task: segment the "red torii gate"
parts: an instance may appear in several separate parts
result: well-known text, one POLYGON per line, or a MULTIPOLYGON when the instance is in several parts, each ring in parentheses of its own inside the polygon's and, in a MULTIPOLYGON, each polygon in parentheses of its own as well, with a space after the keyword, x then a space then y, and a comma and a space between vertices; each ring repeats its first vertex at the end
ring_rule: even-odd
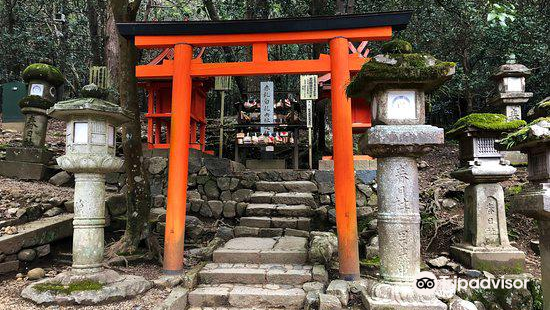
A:
POLYGON ((353 153, 351 103, 344 90, 350 78, 350 71, 359 71, 365 59, 356 54, 348 54, 349 41, 388 40, 392 38, 392 31, 405 28, 410 19, 411 11, 403 11, 337 16, 263 20, 203 21, 148 23, 117 23, 120 34, 126 37, 132 37, 137 48, 174 48, 174 60, 166 60, 160 65, 136 66, 136 76, 141 79, 172 79, 172 97, 167 209, 165 235, 164 270, 168 273, 181 273, 183 269, 184 237, 192 92, 192 79, 202 77, 289 74, 322 74, 331 73, 331 90, 333 129, 334 173, 336 204, 336 217, 339 245, 340 275, 343 279, 352 280, 359 278, 359 264, 353 153), (275 44, 303 44, 308 43, 329 43, 330 55, 321 55, 319 59, 309 60, 292 60, 272 61, 268 59, 268 46, 275 44), (247 46, 252 46, 252 61, 229 63, 204 63, 201 58, 193 59, 193 47, 224 46, 247 46))

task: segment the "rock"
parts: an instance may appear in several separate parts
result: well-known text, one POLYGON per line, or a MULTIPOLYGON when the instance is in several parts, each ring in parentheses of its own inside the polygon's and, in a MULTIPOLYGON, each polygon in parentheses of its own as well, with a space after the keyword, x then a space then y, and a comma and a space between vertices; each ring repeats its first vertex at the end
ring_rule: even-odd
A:
POLYGON ((43 268, 36 268, 29 270, 27 274, 27 278, 30 280, 37 280, 42 278, 45 277, 46 273, 43 268))
POLYGON ((428 260, 428 265, 432 266, 430 267, 440 268, 444 267, 450 260, 449 258, 443 256, 439 256, 439 257, 432 259, 428 260))
POLYGON ((307 292, 313 291, 322 292, 323 292, 324 288, 325 288, 325 284, 320 282, 307 282, 302 285, 302 289, 307 292))
POLYGON ((314 281, 323 283, 323 284, 328 282, 328 273, 323 265, 314 265, 312 269, 312 276, 314 281))
POLYGON ((181 287, 175 287, 164 301, 158 310, 175 310, 186 309, 187 303, 188 289, 181 287))
POLYGON ((367 204, 369 206, 377 206, 378 202, 378 198, 377 194, 375 194, 373 193, 369 198, 367 204))
POLYGON ((357 189, 361 192, 367 197, 369 197, 373 194, 373 190, 372 189, 369 185, 360 183, 356 185, 357 189))
POLYGON ((334 193, 334 183, 324 182, 322 183, 318 183, 318 192, 321 194, 329 194, 334 193))
POLYGON ((367 218, 374 213, 373 209, 370 207, 358 207, 357 210, 357 218, 362 219, 367 218))
POLYGON ((153 207, 158 208, 165 208, 165 196, 163 195, 157 195, 153 197, 153 207))
POLYGON ((238 202, 244 202, 248 201, 253 191, 249 189, 240 189, 233 192, 233 199, 231 200, 238 202))
POLYGON ((253 188, 258 181, 260 180, 258 176, 252 171, 246 171, 242 173, 240 182, 241 186, 245 187, 246 188, 253 188))
POLYGON ((441 203, 442 207, 449 209, 451 209, 457 206, 458 204, 458 203, 455 199, 451 198, 444 198, 441 203))
POLYGON ((229 190, 225 190, 227 191, 223 191, 220 195, 220 197, 219 199, 224 202, 227 201, 233 200, 232 199, 232 194, 229 190))
POLYGON ((48 182, 54 185, 59 186, 66 184, 71 180, 71 176, 68 172, 64 171, 61 171, 50 178, 48 182))
POLYGON ((194 216, 187 215, 186 217, 185 228, 185 232, 191 239, 195 240, 197 239, 203 234, 204 230, 204 224, 201 220, 194 216))
POLYGON ((187 191, 187 200, 189 201, 194 200, 201 199, 201 194, 196 190, 191 190, 187 191))
POLYGON ((238 178, 231 178, 229 189, 231 191, 233 191, 237 189, 239 185, 240 181, 238 178))
POLYGON ((344 280, 332 280, 326 289, 326 293, 338 297, 342 306, 347 307, 348 302, 349 298, 349 285, 348 287, 349 282, 344 280))
POLYGON ((374 246, 379 246, 379 240, 378 236, 375 236, 371 238, 369 242, 369 245, 374 246))
POLYGON ((466 301, 460 298, 455 296, 449 303, 449 310, 477 310, 477 307, 472 303, 468 301, 466 301))
POLYGON ((10 208, 6 211, 9 216, 15 216, 17 212, 20 209, 16 207, 13 208, 10 208))
POLYGON ((49 254, 50 254, 51 249, 50 244, 44 244, 46 245, 42 245, 35 248, 36 253, 39 258, 43 257, 49 254))
POLYGON ((343 309, 339 299, 336 296, 328 294, 319 294, 319 310, 338 310, 343 309))
POLYGON ((166 221, 166 213, 167 213, 166 209, 162 208, 153 208, 150 210, 150 214, 149 216, 150 220, 164 222, 166 221))
POLYGON ((208 204, 210 208, 212 215, 212 217, 216 218, 220 218, 223 211, 223 204, 221 201, 213 200, 212 201, 208 201, 208 204))
POLYGON ((430 166, 429 165, 426 161, 419 161, 417 164, 418 168, 420 169, 424 169, 430 166))
POLYGON ((70 213, 74 213, 74 202, 73 200, 69 200, 64 203, 64 207, 66 211, 70 213))
POLYGON ((338 247, 338 240, 335 234, 328 232, 312 232, 312 238, 310 244, 309 253, 308 253, 310 262, 315 263, 321 264, 328 265, 334 260, 332 259, 337 259, 338 247))
POLYGON ((331 202, 330 196, 325 194, 323 194, 319 196, 320 202, 322 204, 330 204, 331 202))
POLYGON ((367 197, 362 192, 358 191, 356 193, 356 206, 359 207, 364 207, 367 203, 367 197))
POLYGON ((126 206, 126 195, 124 194, 117 194, 109 197, 106 201, 106 206, 109 211, 110 216, 118 216, 126 214, 127 207, 126 206))
POLYGON ((530 247, 533 251, 535 254, 540 256, 540 245, 539 240, 531 240, 530 243, 530 247))
POLYGON ((217 186, 217 183, 213 180, 208 180, 204 185, 204 191, 206 196, 210 199, 218 199, 220 194, 220 192, 217 186))
POLYGON ((43 215, 47 217, 52 217, 60 214, 64 211, 60 208, 58 207, 54 207, 44 212, 44 214, 43 215))
POLYGON ((480 271, 472 269, 467 269, 462 272, 462 273, 468 276, 468 277, 477 278, 481 277, 483 275, 480 271))
POLYGON ((368 222, 368 228, 371 230, 377 230, 377 219, 374 219, 368 222))
POLYGON ((230 190, 231 180, 231 178, 227 177, 221 177, 217 179, 217 186, 218 186, 220 190, 225 191, 230 190))
POLYGON ((248 203, 244 202, 238 202, 236 206, 236 213, 238 216, 242 216, 244 214, 246 209, 248 205, 248 203))
POLYGON ((475 301, 473 302, 477 309, 478 310, 486 310, 486 307, 479 301, 475 301))
POLYGON ((226 241, 231 239, 234 238, 233 229, 229 228, 231 227, 223 226, 219 226, 215 236, 218 237, 223 240, 226 241))
POLYGON ((24 249, 20 251, 19 252, 17 255, 18 260, 26 262, 30 262, 34 260, 37 256, 37 252, 33 249, 24 249))
POLYGON ((452 279, 440 279, 439 278, 437 287, 435 293, 437 298, 444 301, 448 301, 454 297, 455 297, 456 293, 456 286, 452 279))
POLYGON ((148 169, 149 173, 154 174, 158 174, 162 172, 167 166, 167 159, 163 157, 151 157, 149 160, 149 164, 148 169))
POLYGON ((236 216, 236 207, 237 203, 234 201, 225 201, 223 205, 223 217, 228 218, 232 218, 236 216))
POLYGON ((190 208, 192 212, 200 212, 201 207, 204 202, 202 199, 193 199, 195 200, 190 200, 190 208))
POLYGON ((207 217, 212 217, 212 215, 213 215, 209 205, 206 201, 201 204, 200 213, 202 216, 207 217))

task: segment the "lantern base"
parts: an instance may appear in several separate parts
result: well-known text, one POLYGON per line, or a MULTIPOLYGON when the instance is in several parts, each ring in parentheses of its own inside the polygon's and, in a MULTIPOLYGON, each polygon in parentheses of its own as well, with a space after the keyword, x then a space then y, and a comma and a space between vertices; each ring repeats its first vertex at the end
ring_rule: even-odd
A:
POLYGON ((493 273, 497 273, 518 274, 523 272, 525 267, 525 254, 521 251, 511 246, 493 247, 477 247, 467 244, 458 244, 451 247, 451 253, 453 257, 466 266, 473 269, 485 271, 493 273))
POLYGON ((25 288, 21 293, 22 298, 29 299, 38 304, 57 304, 61 305, 76 304, 90 305, 118 300, 132 297, 141 294, 153 287, 153 283, 140 276, 126 275, 121 275, 112 270, 103 270, 98 272, 84 274, 71 271, 58 274, 53 278, 46 279, 33 283, 25 288))
POLYGON ((387 309, 404 310, 445 310, 449 308, 445 303, 441 301, 433 294, 428 295, 416 293, 413 284, 401 283, 387 283, 380 280, 370 280, 369 278, 367 285, 366 290, 361 290, 361 298, 366 309, 373 310, 383 310, 387 309))

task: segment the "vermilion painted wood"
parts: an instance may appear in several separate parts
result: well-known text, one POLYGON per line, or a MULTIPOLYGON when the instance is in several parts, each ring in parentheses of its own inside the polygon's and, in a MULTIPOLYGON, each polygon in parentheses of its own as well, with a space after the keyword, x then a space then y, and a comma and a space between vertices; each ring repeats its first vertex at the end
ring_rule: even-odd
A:
POLYGON ((171 128, 171 144, 169 156, 169 163, 166 224, 163 267, 166 273, 179 274, 183 271, 184 238, 186 211, 186 204, 188 172, 189 145, 190 135, 190 122, 192 91, 192 80, 189 74, 193 52, 191 46, 186 44, 177 44, 174 49, 174 71, 172 87, 171 128), (185 104, 177 104, 179 102, 185 104))
POLYGON ((256 43, 283 44, 325 43, 336 37, 345 37, 350 41, 379 40, 387 40, 391 39, 392 33, 392 26, 382 26, 378 27, 338 30, 309 31, 276 33, 238 34, 206 35, 184 35, 162 36, 134 36, 134 42, 136 47, 146 49, 171 47, 179 43, 184 43, 199 47, 218 46, 239 46, 250 45, 256 43))
POLYGON ((331 77, 332 118, 334 161, 334 178, 336 205, 336 220, 338 236, 339 258, 340 262, 339 269, 340 277, 345 280, 357 280, 360 276, 359 263, 358 240, 356 209, 356 199, 354 171, 351 103, 345 92, 346 87, 350 80, 348 49, 348 40, 344 38, 335 38, 330 41, 331 77))
MULTIPOLYGON (((237 76, 269 75, 274 74, 325 74, 330 72, 330 60, 328 55, 323 54, 318 60, 312 60, 263 61, 242 62, 224 63, 203 63, 199 61, 194 61, 191 67, 191 76, 196 77, 237 76)), ((141 65, 136 67, 136 76, 140 79, 157 79, 162 80, 171 79, 174 71, 173 66, 173 61, 166 61, 161 65, 141 65)), ((364 63, 371 59, 359 57, 356 53, 349 56, 349 71, 354 72, 359 71, 364 63)), ((266 57, 258 52, 255 59, 266 57)))

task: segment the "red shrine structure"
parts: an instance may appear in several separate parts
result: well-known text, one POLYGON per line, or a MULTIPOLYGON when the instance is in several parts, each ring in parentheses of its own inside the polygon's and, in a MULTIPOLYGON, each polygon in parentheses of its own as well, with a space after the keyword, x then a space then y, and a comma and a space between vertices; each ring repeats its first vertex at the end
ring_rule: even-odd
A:
MULTIPOLYGON (((189 149, 193 141, 192 122, 199 123, 194 105, 199 104, 197 82, 205 78, 220 76, 242 76, 288 74, 331 74, 331 88, 334 161, 334 176, 336 203, 336 217, 339 245, 340 277, 350 281, 359 278, 359 260, 352 130, 352 104, 345 91, 351 73, 359 71, 366 60, 357 53, 349 54, 349 42, 391 40, 393 31, 404 29, 409 22, 412 11, 298 18, 252 20, 118 23, 118 28, 121 35, 134 41, 137 48, 144 49, 173 48, 173 59, 166 59, 156 64, 136 66, 137 79, 167 81, 171 86, 171 95, 165 91, 163 102, 171 101, 170 110, 161 104, 158 113, 149 111, 149 116, 169 126, 169 135, 164 142, 170 146, 164 257, 164 270, 168 273, 180 274, 183 269, 184 239, 189 149), (270 60, 268 56, 268 45, 283 44, 307 44, 312 43, 328 43, 331 53, 312 60, 270 60), (193 49, 210 46, 252 46, 252 60, 243 62, 204 63, 201 57, 193 58, 193 49)), ((153 132, 157 126, 153 120, 153 132)))

